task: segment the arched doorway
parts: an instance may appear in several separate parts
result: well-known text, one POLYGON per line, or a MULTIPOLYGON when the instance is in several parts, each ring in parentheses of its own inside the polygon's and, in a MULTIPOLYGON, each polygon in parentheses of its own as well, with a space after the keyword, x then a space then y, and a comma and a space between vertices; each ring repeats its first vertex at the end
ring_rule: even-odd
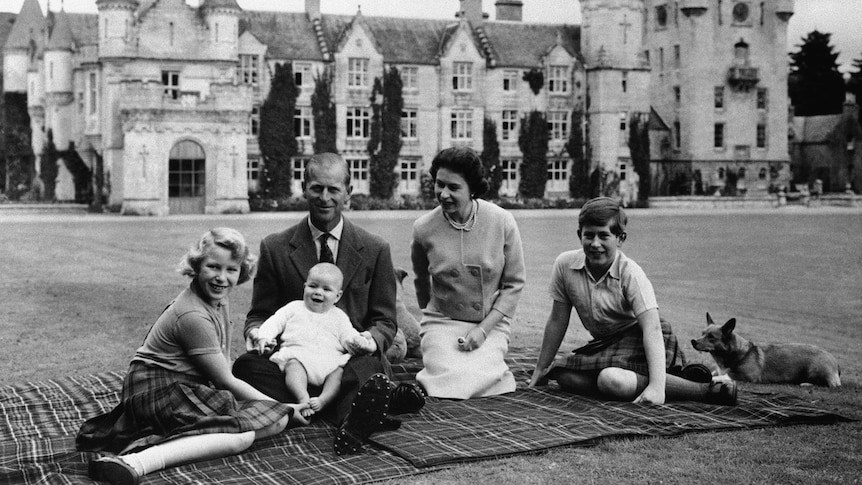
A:
POLYGON ((194 141, 186 140, 179 142, 171 148, 169 159, 168 189, 169 209, 170 214, 204 213, 205 203, 205 188, 206 184, 205 171, 205 155, 202 147, 194 141))

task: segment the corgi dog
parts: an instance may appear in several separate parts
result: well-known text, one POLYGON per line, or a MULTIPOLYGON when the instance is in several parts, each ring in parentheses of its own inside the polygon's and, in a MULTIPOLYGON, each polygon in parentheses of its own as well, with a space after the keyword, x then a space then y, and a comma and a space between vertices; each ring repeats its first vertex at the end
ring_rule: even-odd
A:
POLYGON ((707 327, 703 330, 701 338, 692 340, 691 344, 698 351, 709 352, 722 373, 726 373, 733 380, 756 383, 781 383, 810 384, 829 387, 841 386, 839 364, 834 356, 824 350, 809 344, 768 344, 758 345, 734 333, 736 319, 732 318, 722 325, 715 324, 707 312, 707 327))

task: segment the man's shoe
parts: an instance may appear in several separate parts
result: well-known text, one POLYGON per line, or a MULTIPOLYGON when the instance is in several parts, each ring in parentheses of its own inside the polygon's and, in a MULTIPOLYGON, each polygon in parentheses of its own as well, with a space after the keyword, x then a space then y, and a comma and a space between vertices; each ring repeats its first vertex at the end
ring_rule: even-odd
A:
POLYGON ((91 479, 102 482, 108 482, 113 485, 138 485, 141 479, 140 475, 127 463, 118 456, 104 456, 90 461, 88 467, 88 474, 91 479))
POLYGON ((411 413, 416 413, 424 407, 425 403, 425 393, 419 385, 413 384, 402 383, 394 386, 390 393, 389 402, 389 414, 396 415, 411 413))
POLYGON ((709 389, 704 401, 707 403, 720 405, 733 406, 737 405, 737 385, 735 381, 727 381, 725 382, 715 382, 709 385, 709 389))
POLYGON ((397 430, 401 427, 402 423, 400 419, 386 417, 383 419, 378 431, 393 431, 397 430))
POLYGON ((361 386, 354 399, 349 413, 337 431, 333 445, 336 455, 354 454, 360 451, 362 446, 373 432, 381 430, 389 408, 389 398, 391 382, 384 374, 379 373, 372 376, 361 386))

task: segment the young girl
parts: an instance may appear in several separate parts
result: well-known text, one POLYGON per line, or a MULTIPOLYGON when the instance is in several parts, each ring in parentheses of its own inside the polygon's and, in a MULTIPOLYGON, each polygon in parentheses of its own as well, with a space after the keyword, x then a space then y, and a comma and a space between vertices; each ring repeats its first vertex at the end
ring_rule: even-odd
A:
MULTIPOLYGON (((603 197, 590 200, 580 209, 578 234, 583 249, 565 252, 557 257, 552 274, 550 291, 553 302, 536 368, 532 376, 530 387, 544 384, 554 378, 563 389, 577 393, 590 394, 597 393, 608 398, 648 404, 661 404, 668 400, 690 400, 729 405, 736 405, 736 385, 733 381, 712 383, 707 372, 705 382, 697 382, 666 373, 667 369, 685 364, 685 358, 669 325, 660 319, 653 287, 640 266, 619 251, 627 236, 625 230, 627 218, 623 210, 615 200, 603 197), (581 321, 595 339, 558 362, 553 361, 567 329, 573 306, 581 321)), ((682 373, 697 372, 697 367, 691 367, 682 373)))
POLYGON ((280 433, 292 419, 301 424, 308 424, 300 412, 304 406, 276 402, 231 374, 229 362, 231 330, 227 298, 233 287, 248 280, 256 270, 256 257, 250 253, 243 236, 232 228, 215 228, 204 234, 182 259, 179 272, 192 278, 190 285, 165 308, 131 361, 129 371, 124 381, 120 403, 112 412, 85 421, 76 437, 78 450, 118 453, 91 460, 88 473, 92 479, 117 484, 137 484, 143 475, 169 467, 236 454, 246 449, 257 439, 280 433))
POLYGON ((308 403, 308 408, 302 411, 302 416, 309 417, 332 402, 339 390, 344 366, 356 351, 372 352, 370 333, 361 334, 352 325, 346 313, 335 306, 342 295, 343 274, 333 263, 318 263, 310 269, 304 287, 302 300, 292 301, 278 310, 262 324, 255 338, 254 347, 261 355, 277 345, 276 336, 281 341, 280 347, 269 357, 285 374, 285 384, 298 403, 308 403), (317 397, 309 397, 308 384, 323 387, 317 397))

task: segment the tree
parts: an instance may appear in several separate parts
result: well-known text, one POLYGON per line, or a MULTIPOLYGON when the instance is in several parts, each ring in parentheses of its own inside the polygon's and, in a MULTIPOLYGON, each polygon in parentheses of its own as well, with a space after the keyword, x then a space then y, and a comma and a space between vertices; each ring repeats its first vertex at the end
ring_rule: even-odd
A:
POLYGON ((261 189, 265 198, 276 199, 288 198, 291 194, 292 160, 298 150, 294 128, 294 114, 298 90, 295 84, 291 66, 287 63, 280 63, 275 65, 275 72, 268 95, 260 110, 260 126, 258 138, 263 162, 263 173, 261 179, 261 189))
POLYGON ((336 140, 336 114, 335 105, 332 99, 331 84, 332 86, 332 73, 326 69, 323 73, 319 73, 315 80, 315 88, 311 100, 313 116, 314 130, 314 136, 313 149, 315 153, 337 153, 336 140))
POLYGON ((518 143, 523 155, 523 161, 520 167, 521 180, 519 186, 519 193, 526 198, 540 198, 544 196, 547 179, 547 157, 549 133, 546 117, 542 112, 535 110, 528 115, 521 119, 521 123, 518 143))
POLYGON ((799 47, 799 51, 790 53, 791 60, 790 73, 788 80, 788 88, 791 101, 794 106, 794 112, 796 116, 810 116, 842 113, 845 89, 843 78, 838 69, 837 57, 839 53, 833 52, 833 48, 830 44, 831 34, 819 32, 815 30, 802 39, 803 43, 799 47))
POLYGON ((650 151, 649 128, 649 113, 633 113, 630 120, 629 141, 628 141, 633 168, 638 177, 638 195, 637 200, 645 204, 648 199, 651 188, 650 179, 650 151))
POLYGON ((572 122, 569 139, 566 145, 566 149, 569 154, 571 161, 571 174, 569 180, 569 195, 574 199, 582 198, 587 199, 590 194, 589 183, 590 185, 590 162, 586 148, 582 129, 583 119, 583 112, 575 108, 572 113, 572 122))
MULTIPOLYGON (((854 94, 857 105, 862 105, 862 56, 858 59, 853 59, 853 66, 856 70, 850 73, 849 79, 847 83, 847 91, 854 94)), ((862 118, 860 118, 860 123, 862 123, 862 118)))
POLYGON ((44 188, 43 199, 54 201, 55 196, 56 180, 58 173, 58 163, 59 155, 53 140, 53 132, 48 128, 46 140, 43 150, 40 156, 40 175, 44 188))
POLYGON ((403 108, 403 99, 402 92, 403 84, 399 73, 395 67, 391 67, 384 75, 381 83, 380 78, 375 78, 371 99, 373 111, 370 138, 368 144, 368 149, 370 157, 369 166, 370 175, 369 190, 371 196, 382 199, 388 199, 392 197, 398 182, 395 170, 402 144, 401 137, 401 116, 403 108))
POLYGON ((502 184, 502 173, 500 161, 500 152, 499 143, 497 137, 497 127, 495 122, 488 118, 484 118, 483 127, 483 150, 481 154, 481 158, 490 187, 488 191, 484 196, 485 199, 499 199, 499 190, 502 184))
POLYGON ((0 167, 4 192, 9 199, 18 199, 28 188, 33 176, 33 154, 30 142, 31 138, 29 115, 27 109, 26 95, 21 93, 2 93, 2 73, 0 73, 0 114, 0 167))

